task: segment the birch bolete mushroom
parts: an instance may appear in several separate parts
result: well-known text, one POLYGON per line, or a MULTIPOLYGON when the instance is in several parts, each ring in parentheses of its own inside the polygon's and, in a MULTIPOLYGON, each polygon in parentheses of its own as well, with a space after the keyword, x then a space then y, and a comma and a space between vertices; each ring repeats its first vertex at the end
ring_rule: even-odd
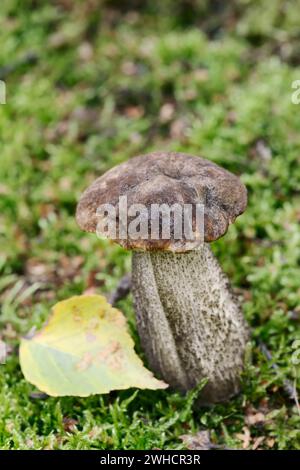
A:
MULTIPOLYGON (((123 237, 117 236, 115 241, 124 247, 133 250, 132 267, 132 288, 138 329, 142 345, 152 369, 176 390, 186 391, 194 387, 204 378, 209 379, 200 396, 201 403, 211 403, 227 400, 239 391, 244 352, 248 336, 248 329, 238 301, 233 294, 228 281, 211 251, 209 244, 226 234, 229 225, 245 210, 247 203, 247 190, 238 177, 215 164, 202 158, 180 153, 156 152, 134 158, 112 169, 96 180, 83 194, 78 204, 76 216, 79 225, 84 231, 95 232, 98 224, 97 209, 105 204, 110 204, 115 208, 119 226, 121 226, 119 200, 120 196, 126 196, 128 207, 134 204, 143 204, 150 212, 153 204, 172 206, 176 203, 180 206, 202 204, 204 212, 203 234, 195 231, 198 236, 190 239, 183 235, 180 239, 175 236, 174 218, 166 218, 164 212, 156 212, 149 223, 146 237, 129 236, 123 237), (152 238, 150 232, 152 225, 158 224, 161 229, 166 219, 170 225, 170 238, 152 238)), ((195 230, 195 210, 192 214, 192 225, 195 230)), ((124 222, 128 227, 132 220, 132 215, 124 222)))

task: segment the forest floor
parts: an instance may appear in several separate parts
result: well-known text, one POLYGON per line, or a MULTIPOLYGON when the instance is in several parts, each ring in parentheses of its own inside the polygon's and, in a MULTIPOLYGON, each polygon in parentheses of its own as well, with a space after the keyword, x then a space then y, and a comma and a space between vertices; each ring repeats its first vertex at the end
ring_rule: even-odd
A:
MULTIPOLYGON (((300 305, 300 107, 291 102, 293 80, 300 80, 299 41, 296 31, 297 5, 280 11, 280 1, 230 2, 244 5, 235 10, 233 5, 215 14, 190 3, 191 15, 181 0, 175 9, 168 0, 163 8, 158 0, 133 11, 124 3, 120 12, 117 2, 79 1, 32 1, 2 0, 0 8, 0 78, 6 82, 7 103, 0 106, 0 254, 1 340, 7 345, 8 355, 5 364, 0 365, 0 449, 176 449, 205 447, 208 434, 212 445, 249 449, 300 449, 300 409, 286 391, 286 380, 296 391, 298 370, 292 362, 294 341, 299 337, 300 305), (74 213, 79 196, 94 178, 113 166, 135 155, 161 149, 181 151, 203 156, 239 175, 248 188, 249 204, 247 211, 212 248, 241 300, 244 313, 252 329, 252 338, 248 348, 241 394, 226 404, 194 409, 197 390, 184 397, 169 390, 157 391, 128 390, 87 398, 44 398, 22 377, 18 357, 19 338, 34 327, 40 328, 48 316, 52 305, 58 301, 86 291, 107 294, 113 291, 124 274, 130 271, 131 254, 113 244, 81 231, 75 223, 74 213), (273 357, 269 361, 261 348, 261 341, 273 357)), ((126 315, 138 354, 145 360, 137 337, 131 296, 117 304, 126 315)))

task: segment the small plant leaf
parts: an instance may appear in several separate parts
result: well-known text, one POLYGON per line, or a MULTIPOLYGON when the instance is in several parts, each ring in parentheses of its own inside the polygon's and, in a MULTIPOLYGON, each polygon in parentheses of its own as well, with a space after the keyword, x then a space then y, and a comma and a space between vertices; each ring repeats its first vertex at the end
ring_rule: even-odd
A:
POLYGON ((151 372, 144 367, 141 360, 134 351, 134 343, 127 330, 126 320, 122 312, 112 307, 103 296, 97 295, 74 296, 53 306, 53 313, 45 327, 31 338, 23 338, 20 347, 20 362, 22 371, 27 381, 35 385, 39 389, 51 396, 64 396, 69 395, 85 397, 94 394, 102 394, 115 390, 133 387, 144 389, 162 389, 168 387, 165 383, 156 379, 151 372))

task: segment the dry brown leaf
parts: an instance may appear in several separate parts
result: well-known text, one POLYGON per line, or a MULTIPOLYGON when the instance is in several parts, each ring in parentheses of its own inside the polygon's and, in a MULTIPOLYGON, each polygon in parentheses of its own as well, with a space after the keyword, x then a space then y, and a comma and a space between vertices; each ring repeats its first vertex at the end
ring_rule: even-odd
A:
POLYGON ((209 431, 204 430, 206 431, 200 431, 195 434, 191 434, 181 435, 180 438, 186 447, 190 450, 209 450, 215 447, 214 446, 210 440, 210 436, 209 431))
POLYGON ((251 440, 251 436, 249 428, 248 429, 245 425, 243 428, 244 433, 238 433, 236 434, 236 438, 242 441, 242 448, 245 449, 249 448, 249 447, 251 440))
POLYGON ((252 447, 252 450, 256 450, 263 441, 264 441, 265 437, 266 436, 261 436, 257 438, 256 438, 252 447))
POLYGON ((162 123, 166 123, 170 121, 173 117, 175 112, 175 106, 171 103, 166 103, 164 104, 163 104, 160 110, 160 115, 159 113, 160 120, 162 123))
POLYGON ((246 416, 245 420, 248 426, 252 426, 257 424, 259 423, 263 423, 265 420, 265 415, 261 412, 253 412, 255 413, 250 413, 246 416))
POLYGON ((67 432, 72 433, 76 431, 76 426, 78 423, 79 422, 75 419, 67 417, 64 417, 63 420, 63 427, 65 432, 67 432))
POLYGON ((275 439, 273 438, 268 438, 266 441, 267 446, 270 448, 271 448, 273 447, 275 443, 275 439))

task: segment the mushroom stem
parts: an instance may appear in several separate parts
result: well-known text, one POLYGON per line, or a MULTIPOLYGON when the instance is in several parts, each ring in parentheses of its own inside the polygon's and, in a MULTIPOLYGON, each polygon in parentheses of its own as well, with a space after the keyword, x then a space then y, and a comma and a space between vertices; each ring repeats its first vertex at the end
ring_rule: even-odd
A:
POLYGON ((155 251, 151 252, 133 252, 132 287, 137 318, 137 324, 143 347, 151 367, 172 387, 181 391, 186 391, 197 385, 201 379, 207 378, 208 382, 202 392, 200 401, 204 404, 227 400, 239 391, 240 375, 242 370, 245 347, 248 337, 248 329, 239 305, 230 289, 228 280, 222 271, 208 244, 204 243, 199 250, 181 254, 176 253, 155 251))

